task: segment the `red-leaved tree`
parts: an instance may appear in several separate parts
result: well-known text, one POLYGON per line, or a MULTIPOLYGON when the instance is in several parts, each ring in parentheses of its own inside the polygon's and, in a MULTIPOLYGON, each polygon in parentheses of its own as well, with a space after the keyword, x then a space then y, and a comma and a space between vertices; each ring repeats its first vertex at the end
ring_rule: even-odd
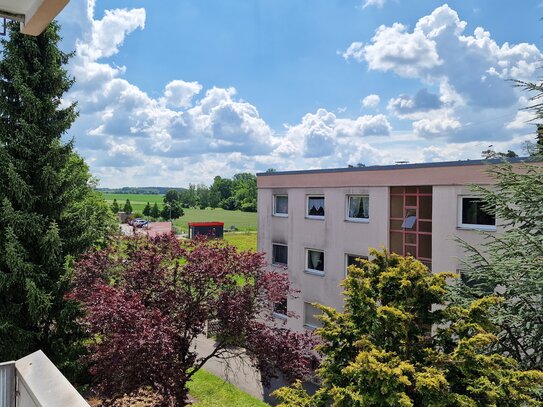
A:
POLYGON ((86 254, 76 262, 73 289, 70 296, 81 302, 86 312, 82 322, 90 335, 87 360, 96 383, 95 388, 100 395, 111 400, 134 392, 143 387, 149 387, 161 395, 161 406, 185 406, 187 396, 187 381, 211 358, 229 357, 243 350, 267 378, 278 370, 291 379, 302 377, 308 372, 313 344, 311 336, 294 332, 270 322, 272 306, 290 293, 286 274, 266 270, 261 253, 239 252, 235 248, 220 241, 197 241, 180 244, 174 235, 156 238, 126 238, 104 250, 97 250, 86 254), (195 351, 195 340, 204 333, 206 321, 216 321, 216 347, 208 354, 203 355, 195 351))

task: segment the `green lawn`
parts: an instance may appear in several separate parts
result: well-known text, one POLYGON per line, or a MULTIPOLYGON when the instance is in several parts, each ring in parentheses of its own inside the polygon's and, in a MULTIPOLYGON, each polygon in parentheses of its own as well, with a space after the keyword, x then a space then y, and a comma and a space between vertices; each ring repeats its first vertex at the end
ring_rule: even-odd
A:
POLYGON ((224 239, 230 244, 237 247, 240 250, 250 250, 257 251, 257 232, 252 232, 246 231, 248 232, 230 232, 224 234, 224 239))
POLYGON ((204 210, 192 208, 184 208, 184 216, 174 221, 174 225, 184 231, 188 231, 187 222, 196 222, 211 221, 224 222, 224 226, 225 230, 230 228, 230 226, 235 226, 238 230, 249 231, 257 231, 257 214, 254 212, 230 211, 219 208, 215 209, 208 208, 204 210))
POLYGON ((196 403, 191 405, 194 407, 269 407, 269 404, 262 402, 243 392, 232 385, 204 370, 200 370, 194 375, 193 379, 188 385, 191 396, 197 399, 196 403))
MULTIPOLYGON (((243 231, 256 231, 257 227, 257 214, 253 212, 229 211, 220 208, 214 209, 208 208, 204 210, 193 208, 184 208, 184 216, 174 221, 174 225, 178 230, 186 232, 188 231, 187 223, 197 221, 216 221, 225 223, 224 227, 227 229, 233 226, 243 231)), ((103 193, 104 198, 108 204, 112 203, 115 198, 122 210, 125 200, 129 198, 134 212, 142 212, 147 202, 153 205, 156 201, 161 209, 163 205, 163 195, 141 194, 111 194, 103 193)))

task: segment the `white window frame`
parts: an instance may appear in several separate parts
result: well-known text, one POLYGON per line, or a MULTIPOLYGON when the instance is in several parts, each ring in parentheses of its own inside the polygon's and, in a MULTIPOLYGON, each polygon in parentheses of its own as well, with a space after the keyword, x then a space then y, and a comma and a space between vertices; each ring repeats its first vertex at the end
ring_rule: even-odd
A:
POLYGON ((325 264, 325 251, 323 250, 311 248, 306 248, 305 251, 305 267, 304 271, 305 273, 319 276, 324 276, 325 274, 326 269, 325 264), (323 270, 310 269, 309 266, 308 256, 310 251, 315 252, 319 252, 323 254, 323 270))
POLYGON ((348 272, 347 267, 348 269, 348 257, 350 256, 358 258, 362 258, 366 260, 368 260, 368 256, 351 254, 352 253, 345 253, 344 262, 345 260, 344 267, 345 279, 347 276, 348 272))
POLYGON ((311 195, 306 195, 305 204, 306 208, 305 209, 305 214, 308 219, 324 220, 326 215, 326 200, 324 195, 320 194, 309 194, 311 195), (322 198, 324 202, 324 214, 323 216, 317 215, 309 215, 309 199, 311 198, 322 198))
POLYGON ((288 266, 288 245, 285 244, 272 242, 272 263, 273 265, 282 266, 288 266), (287 263, 279 263, 274 261, 273 245, 274 246, 283 246, 287 248, 287 263))
POLYGON ((304 301, 303 304, 303 324, 304 328, 311 330, 317 329, 321 327, 319 326, 315 326, 306 322, 307 318, 306 305, 307 304, 314 308, 317 308, 312 305, 314 303, 312 302, 304 301))
POLYGON ((273 216, 280 217, 288 217, 288 194, 274 194, 273 197, 273 213, 272 211, 273 216), (287 212, 285 213, 280 213, 276 212, 276 198, 278 197, 286 197, 287 199, 287 212))
POLYGON ((474 230, 487 231, 496 231, 497 227, 496 226, 496 222, 497 220, 495 215, 495 224, 493 225, 466 224, 462 223, 463 207, 463 199, 466 198, 478 199, 482 199, 482 196, 472 195, 459 195, 457 201, 457 227, 460 229, 474 230))
POLYGON ((350 194, 346 196, 345 218, 347 221, 354 222, 365 223, 369 223, 370 219, 369 208, 368 209, 368 218, 355 218, 349 217, 350 199, 352 197, 367 197, 368 199, 368 207, 369 205, 369 194, 350 194))

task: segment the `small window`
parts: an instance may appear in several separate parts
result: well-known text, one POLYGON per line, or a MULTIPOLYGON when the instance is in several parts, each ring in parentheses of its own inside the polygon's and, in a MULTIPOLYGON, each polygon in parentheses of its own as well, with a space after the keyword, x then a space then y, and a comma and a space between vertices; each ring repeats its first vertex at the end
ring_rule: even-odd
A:
POLYGON ((288 216, 288 196, 286 195, 274 195, 273 215, 278 216, 288 216))
POLYGON ((322 196, 309 196, 307 199, 307 216, 312 217, 324 217, 325 213, 325 198, 322 196))
POLYGON ((288 307, 287 301, 287 297, 284 297, 282 300, 274 304, 273 310, 274 314, 278 317, 283 318, 287 316, 287 305, 288 307))
POLYGON ((287 265, 288 263, 288 246, 280 244, 272 244, 272 263, 275 264, 287 265))
POLYGON ((347 217, 349 220, 362 221, 367 221, 369 218, 369 196, 365 195, 356 195, 348 196, 347 205, 347 217))
POLYGON ((356 259, 363 259, 367 260, 369 258, 366 256, 356 255, 346 254, 346 270, 345 275, 347 275, 348 269, 349 266, 354 265, 358 267, 360 267, 360 264, 358 260, 356 259))
POLYGON ((322 275, 324 274, 324 253, 325 252, 311 249, 308 249, 306 259, 306 271, 322 275))
POLYGON ((318 328, 322 326, 322 322, 318 319, 318 315, 321 315, 322 312, 315 306, 308 302, 304 302, 304 327, 309 329, 313 329, 318 328))
POLYGON ((485 230, 495 230, 496 224, 495 214, 484 209, 485 203, 483 199, 478 197, 467 197, 460 197, 459 202, 460 211, 459 216, 459 226, 464 227, 485 230))

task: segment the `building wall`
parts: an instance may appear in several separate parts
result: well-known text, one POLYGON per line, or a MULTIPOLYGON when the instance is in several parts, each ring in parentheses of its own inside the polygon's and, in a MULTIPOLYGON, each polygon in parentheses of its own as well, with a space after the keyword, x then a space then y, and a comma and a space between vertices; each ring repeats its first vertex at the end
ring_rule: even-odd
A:
MULTIPOLYGON (((258 249, 266 253, 267 263, 272 263, 272 243, 288 244, 288 275, 293 288, 300 290, 297 298, 288 298, 288 310, 296 313, 300 318, 288 318, 287 325, 294 330, 304 330, 304 302, 315 302, 341 309, 342 301, 340 282, 345 277, 346 254, 367 256, 369 247, 388 247, 389 237, 389 185, 363 187, 367 173, 356 178, 351 172, 348 180, 353 186, 330 186, 335 183, 348 181, 334 173, 323 178, 321 174, 281 176, 270 176, 259 178, 258 203, 258 220, 259 224, 258 249), (369 195, 369 222, 346 221, 346 209, 347 195, 369 195), (325 250, 324 276, 313 275, 306 272, 306 249, 325 250), (308 219, 306 215, 307 195, 323 195, 325 199, 325 219, 308 219), (275 194, 288 196, 288 217, 273 216, 273 198, 275 194), (319 180, 326 186, 321 188, 315 186, 319 180), (312 185, 306 188, 298 185, 312 185)), ((475 230, 458 228, 458 196, 473 195, 467 185, 455 185, 450 181, 450 185, 434 185, 432 207, 432 268, 434 272, 458 270, 458 260, 464 254, 453 238, 457 236, 473 244, 482 244, 482 236, 475 230)), ((488 179, 482 176, 479 168, 470 168, 472 175, 471 179, 464 168, 459 168, 464 181, 487 183, 488 179)), ((399 176, 399 171, 389 171, 388 183, 406 185, 404 175, 399 176)), ((425 182, 413 183, 409 185, 428 185, 434 180, 426 174, 425 182)), ((444 183, 444 173, 439 171, 439 182, 444 183)), ((423 181, 418 173, 416 181, 423 181)), ((449 173, 449 178, 455 177, 449 173)))

